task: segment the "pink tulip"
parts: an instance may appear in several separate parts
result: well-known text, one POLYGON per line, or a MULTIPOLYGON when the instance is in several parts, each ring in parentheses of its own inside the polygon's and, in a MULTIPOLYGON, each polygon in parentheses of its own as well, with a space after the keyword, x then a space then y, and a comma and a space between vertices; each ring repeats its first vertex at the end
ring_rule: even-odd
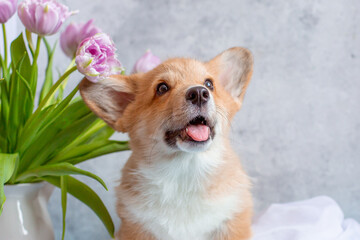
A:
POLYGON ((0 0, 0 23, 2 24, 7 22, 14 14, 16 12, 17 0, 0 0))
POLYGON ((153 53, 149 50, 140 58, 139 58, 135 64, 132 72, 135 73, 143 73, 147 72, 151 70, 160 64, 161 62, 160 58, 152 54, 153 53))
POLYGON ((97 82, 102 80, 110 76, 110 75, 119 74, 124 70, 121 64, 117 59, 115 53, 116 49, 112 40, 107 34, 103 33, 99 33, 95 35, 82 41, 77 49, 75 61, 77 66, 78 71, 85 75, 87 79, 93 82, 97 82))
POLYGON ((20 19, 28 31, 35 33, 41 36, 50 35, 55 34, 59 29, 67 18, 76 13, 77 12, 69 12, 68 7, 65 6, 59 3, 54 0, 25 0, 19 4, 18 9, 18 14, 20 19))
POLYGON ((95 26, 93 25, 93 21, 92 19, 85 23, 73 23, 69 24, 65 30, 61 33, 60 40, 60 45, 63 51, 68 57, 73 58, 80 43, 86 38, 91 37, 97 33, 101 32, 101 30, 95 26))

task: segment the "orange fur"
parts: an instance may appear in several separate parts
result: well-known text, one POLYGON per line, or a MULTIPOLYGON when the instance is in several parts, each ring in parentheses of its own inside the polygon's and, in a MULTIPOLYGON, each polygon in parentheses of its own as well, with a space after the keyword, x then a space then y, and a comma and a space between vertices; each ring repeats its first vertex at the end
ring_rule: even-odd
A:
POLYGON ((122 221, 122 225, 121 228, 117 234, 116 235, 117 238, 127 240, 125 239, 138 240, 156 240, 156 239, 151 233, 147 232, 144 231, 141 226, 135 223, 131 223, 127 222, 125 219, 122 221))
MULTIPOLYGON (((84 78, 80 86, 81 95, 88 106, 99 116, 115 129, 129 134, 132 154, 122 171, 122 180, 120 185, 117 189, 118 199, 117 210, 122 222, 117 238, 123 240, 157 240, 148 228, 134 218, 134 214, 127 204, 128 201, 141 204, 144 200, 142 196, 144 184, 149 180, 139 173, 139 169, 148 166, 150 170, 156 162, 156 154, 171 161, 183 153, 173 150, 161 152, 162 140, 159 136, 163 126, 183 126, 187 121, 183 109, 187 106, 184 102, 184 94, 189 87, 203 85, 205 79, 211 79, 214 83, 214 89, 211 93, 215 103, 217 113, 216 118, 221 118, 221 131, 215 136, 224 147, 221 161, 214 171, 201 181, 204 191, 200 197, 209 201, 217 201, 222 196, 227 196, 236 190, 239 194, 239 203, 230 218, 223 222, 209 235, 209 239, 224 240, 245 240, 251 237, 252 200, 250 192, 250 182, 242 168, 239 160, 230 145, 228 138, 230 121, 241 106, 244 95, 252 74, 252 56, 248 50, 241 48, 232 48, 219 55, 212 60, 206 63, 191 59, 178 58, 167 60, 149 73, 126 76, 115 76, 106 82, 98 84, 91 83, 84 78), (166 82, 171 90, 163 96, 156 95, 156 86, 162 82, 166 82)), ((214 143, 209 148, 204 150, 205 155, 213 148, 214 143)))

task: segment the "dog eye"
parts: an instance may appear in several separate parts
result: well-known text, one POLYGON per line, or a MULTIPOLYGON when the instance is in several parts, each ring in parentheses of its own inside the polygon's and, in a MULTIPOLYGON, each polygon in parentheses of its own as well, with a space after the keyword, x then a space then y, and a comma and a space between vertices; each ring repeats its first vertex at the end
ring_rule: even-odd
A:
POLYGON ((208 79, 206 79, 204 83, 205 86, 212 91, 214 88, 212 80, 208 79))
POLYGON ((161 83, 157 85, 157 93, 158 95, 162 95, 166 93, 168 90, 169 92, 169 88, 167 84, 165 83, 161 83))

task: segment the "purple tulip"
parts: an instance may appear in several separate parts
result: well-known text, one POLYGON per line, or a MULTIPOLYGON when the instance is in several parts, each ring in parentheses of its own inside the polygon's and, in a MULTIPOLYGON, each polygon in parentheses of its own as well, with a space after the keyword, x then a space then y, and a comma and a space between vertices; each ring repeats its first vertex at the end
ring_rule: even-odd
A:
POLYGON ((115 53, 116 49, 112 40, 107 34, 103 33, 99 33, 95 35, 82 41, 77 49, 75 61, 77 66, 78 71, 85 75, 87 79, 93 82, 97 82, 107 78, 111 75, 120 74, 124 70, 121 64, 117 59, 115 53))
POLYGON ((161 62, 160 58, 152 54, 153 53, 149 50, 140 58, 139 58, 135 64, 132 72, 135 73, 143 73, 147 72, 151 70, 160 64, 161 62))
POLYGON ((7 22, 14 14, 16 12, 17 0, 0 0, 0 23, 2 24, 7 22))
POLYGON ((93 24, 93 19, 92 19, 85 23, 73 23, 69 24, 65 30, 61 33, 60 40, 60 44, 63 51, 68 57, 73 58, 80 43, 86 38, 91 37, 100 32, 101 32, 101 30, 95 26, 93 24))
POLYGON ((50 35, 55 34, 59 29, 67 18, 76 13, 77 12, 69 12, 68 7, 65 6, 59 3, 54 0, 25 0, 19 4, 18 9, 18 14, 20 19, 28 31, 35 33, 41 36, 50 35))

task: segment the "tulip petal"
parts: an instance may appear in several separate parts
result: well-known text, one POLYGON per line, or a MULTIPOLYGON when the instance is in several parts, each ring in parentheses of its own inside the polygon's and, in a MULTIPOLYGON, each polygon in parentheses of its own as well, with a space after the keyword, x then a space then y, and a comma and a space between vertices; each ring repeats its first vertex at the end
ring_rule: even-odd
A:
POLYGON ((160 58, 152 54, 150 50, 149 50, 140 58, 139 58, 135 64, 132 72, 135 73, 144 73, 149 71, 158 66, 161 62, 160 58))
POLYGON ((75 54, 77 47, 79 43, 78 39, 79 25, 72 23, 68 25, 68 26, 65 30, 60 36, 60 45, 64 53, 71 58, 73 58, 75 54))
POLYGON ((57 32, 60 28, 65 20, 72 15, 73 12, 69 12, 67 7, 53 0, 25 0, 19 4, 18 9, 18 14, 20 19, 26 28, 30 31, 42 36, 47 35, 51 35, 57 32))
POLYGON ((54 9, 49 8, 48 5, 44 6, 39 4, 36 8, 35 15, 35 27, 37 30, 39 35, 44 35, 51 34, 56 26, 59 20, 59 17, 57 13, 54 9), (48 8, 47 12, 44 8, 48 8))
POLYGON ((115 53, 116 49, 113 42, 107 34, 101 33, 97 34, 84 40, 80 45, 77 51, 76 62, 78 70, 86 76, 90 81, 97 82, 102 80, 112 75, 116 74, 120 74, 123 69, 120 62, 116 59, 116 55, 115 53), (91 62, 88 60, 91 59, 91 62))
POLYGON ((16 11, 17 0, 0 0, 0 24, 6 23, 14 14, 16 11))

